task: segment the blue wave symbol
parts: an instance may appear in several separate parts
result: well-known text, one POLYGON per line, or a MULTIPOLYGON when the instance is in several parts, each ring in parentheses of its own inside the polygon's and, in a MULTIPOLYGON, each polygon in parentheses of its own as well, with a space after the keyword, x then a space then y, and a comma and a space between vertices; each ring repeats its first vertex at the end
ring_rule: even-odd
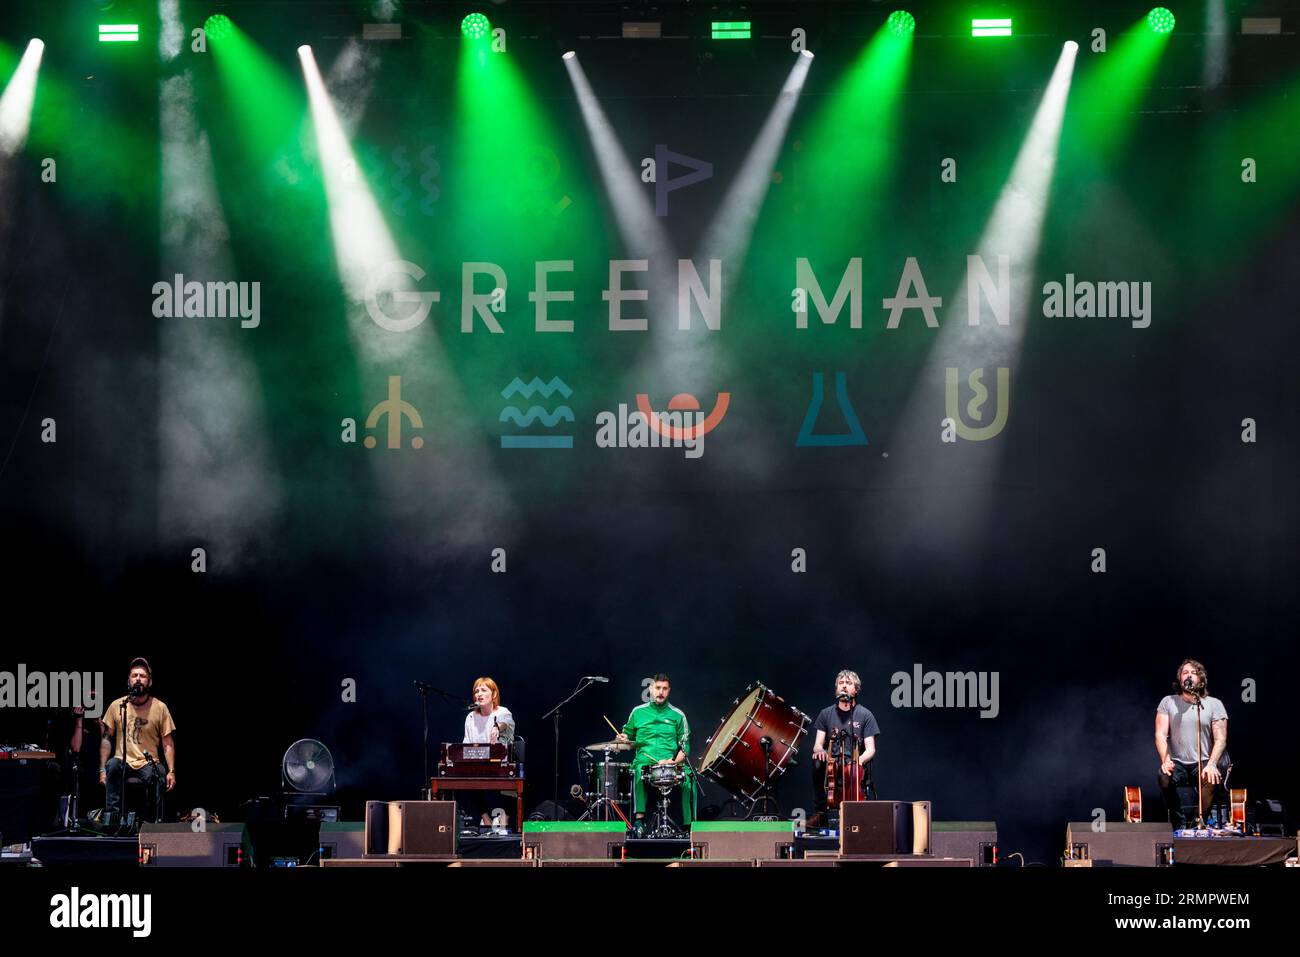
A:
POLYGON ((552 412, 547 412, 542 406, 532 406, 523 414, 515 407, 509 406, 502 410, 498 421, 505 422, 512 422, 521 427, 527 427, 538 420, 548 427, 553 427, 560 421, 575 422, 575 416, 572 410, 567 406, 561 405, 552 412))
POLYGON ((558 391, 566 399, 573 395, 571 388, 557 376, 545 383, 538 377, 532 378, 528 383, 524 383, 519 377, 514 378, 501 393, 502 398, 508 399, 517 394, 521 394, 526 398, 532 398, 534 394, 540 392, 542 396, 548 398, 558 391))

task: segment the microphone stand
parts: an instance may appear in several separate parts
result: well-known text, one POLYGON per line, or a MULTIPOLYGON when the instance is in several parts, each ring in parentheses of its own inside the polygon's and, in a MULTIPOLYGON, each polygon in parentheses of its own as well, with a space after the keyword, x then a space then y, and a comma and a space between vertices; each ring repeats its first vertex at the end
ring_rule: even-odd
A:
POLYGON ((557 704, 553 709, 542 716, 540 721, 553 716, 554 740, 554 775, 553 798, 553 820, 558 821, 559 765, 559 749, 561 708, 583 691, 596 682, 588 678, 582 678, 573 693, 557 704))
POLYGON ((121 775, 119 793, 119 811, 118 832, 119 836, 126 819, 126 782, 129 766, 126 759, 127 743, 127 704, 130 699, 129 695, 123 698, 120 708, 121 712, 119 726, 121 734, 121 775))
POLYGON ((423 777, 420 792, 423 800, 429 800, 431 791, 429 769, 429 751, 428 742, 429 728, 427 707, 429 693, 436 693, 449 703, 458 703, 462 700, 457 696, 416 679, 413 683, 422 701, 423 727, 423 777))
POLYGON ((1198 831, 1204 829, 1203 796, 1202 778, 1203 772, 1203 759, 1201 741, 1202 697, 1194 691, 1189 691, 1195 696, 1197 744, 1197 786, 1198 814, 1196 827, 1198 831))

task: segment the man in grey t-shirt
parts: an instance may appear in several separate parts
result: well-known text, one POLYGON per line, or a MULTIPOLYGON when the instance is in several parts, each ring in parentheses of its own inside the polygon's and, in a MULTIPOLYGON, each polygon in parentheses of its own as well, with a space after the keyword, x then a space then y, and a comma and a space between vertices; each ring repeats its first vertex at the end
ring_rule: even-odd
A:
POLYGON ((1206 809, 1210 804, 1214 789, 1222 780, 1221 762, 1225 756, 1227 737, 1227 713, 1221 700, 1206 695, 1206 671, 1201 662, 1186 658, 1180 666, 1176 685, 1180 693, 1166 696, 1157 707, 1155 727, 1155 744, 1161 764, 1157 780, 1169 812, 1169 821, 1176 831, 1186 825, 1177 791, 1177 786, 1191 786, 1197 782, 1198 757, 1202 769, 1199 780, 1201 807, 1206 809))

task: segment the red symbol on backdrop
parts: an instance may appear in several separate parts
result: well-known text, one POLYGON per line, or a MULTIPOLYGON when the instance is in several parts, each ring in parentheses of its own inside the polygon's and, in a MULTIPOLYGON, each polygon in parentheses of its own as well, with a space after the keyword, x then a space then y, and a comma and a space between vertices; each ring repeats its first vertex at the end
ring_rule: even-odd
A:
MULTIPOLYGON (((730 392, 720 392, 714 407, 698 426, 694 425, 686 428, 680 428, 660 419, 651 406, 648 394, 640 393, 636 395, 637 406, 652 428, 661 435, 675 441, 692 440, 697 436, 710 432, 722 421, 728 411, 730 398, 730 392)), ((668 411, 696 412, 701 408, 699 401, 690 393, 680 393, 669 400, 668 411)))

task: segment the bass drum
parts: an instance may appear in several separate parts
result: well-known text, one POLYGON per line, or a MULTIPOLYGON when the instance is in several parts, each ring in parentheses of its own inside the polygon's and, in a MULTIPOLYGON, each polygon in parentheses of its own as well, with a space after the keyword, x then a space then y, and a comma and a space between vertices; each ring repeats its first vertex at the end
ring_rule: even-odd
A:
POLYGON ((762 790, 765 770, 765 756, 761 741, 765 736, 772 739, 770 781, 774 786, 798 753, 798 745, 810 722, 809 717, 786 702, 759 682, 746 687, 744 695, 737 699, 714 733, 707 741, 699 772, 734 794, 752 802, 762 790))

